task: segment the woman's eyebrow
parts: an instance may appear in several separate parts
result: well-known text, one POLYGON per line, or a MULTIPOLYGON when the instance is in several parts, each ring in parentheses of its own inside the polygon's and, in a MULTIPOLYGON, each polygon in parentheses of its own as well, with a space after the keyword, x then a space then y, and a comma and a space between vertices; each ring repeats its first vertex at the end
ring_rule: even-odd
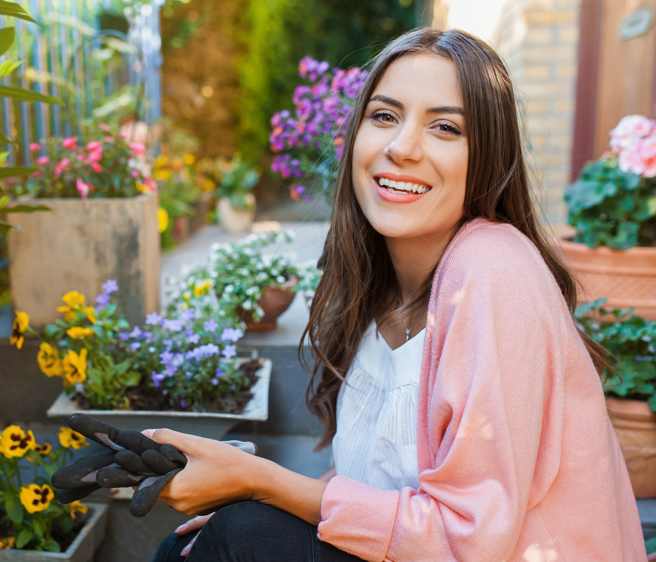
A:
MULTIPOLYGON (((464 112, 463 108, 456 106, 440 106, 427 109, 425 113, 436 114, 456 114, 464 117, 464 112)), ((369 103, 375 101, 379 101, 403 110, 404 106, 400 101, 381 95, 374 95, 369 99, 369 103)))

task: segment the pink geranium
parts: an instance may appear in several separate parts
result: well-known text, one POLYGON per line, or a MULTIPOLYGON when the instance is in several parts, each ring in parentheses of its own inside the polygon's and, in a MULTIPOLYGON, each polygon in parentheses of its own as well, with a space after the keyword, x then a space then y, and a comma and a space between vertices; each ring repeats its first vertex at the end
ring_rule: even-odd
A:
POLYGON ((47 156, 42 156, 38 158, 37 157, 36 164, 40 166, 46 165, 48 163, 49 159, 47 156))
POLYGON ((140 143, 136 143, 132 142, 134 143, 128 143, 128 145, 135 154, 142 154, 145 152, 146 148, 144 144, 140 143))
POLYGON ((76 148, 77 144, 77 137, 67 137, 69 138, 65 138, 62 142, 62 146, 65 148, 73 150, 76 148))
POLYGON ((87 197, 89 192, 92 188, 91 184, 87 184, 80 179, 78 178, 76 181, 76 188, 82 198, 82 199, 86 200, 87 197))
POLYGON ((131 174, 133 178, 138 178, 139 176, 139 172, 137 170, 133 170, 132 169, 131 174))
POLYGON ((643 161, 644 169, 643 176, 652 178, 656 176, 656 137, 652 136, 642 141, 640 148, 640 156, 643 161))
POLYGON ((55 170, 55 175, 58 176, 69 166, 70 162, 69 158, 64 158, 56 165, 55 170))
POLYGON ((155 181, 150 176, 146 178, 145 177, 144 184, 148 186, 151 191, 157 191, 157 185, 155 181))
POLYGON ((40 144, 36 143, 30 143, 28 147, 30 151, 37 151, 41 150, 41 148, 40 144))
POLYGON ((87 150, 92 151, 94 151, 102 147, 102 142, 100 141, 91 141, 93 142, 89 142, 86 146, 87 150))
POLYGON ((89 154, 88 159, 89 162, 98 162, 101 160, 103 151, 103 147, 101 146, 95 149, 89 154))
POLYGON ((90 165, 93 170, 98 173, 102 172, 102 166, 95 161, 92 161, 91 163, 90 161, 90 165))

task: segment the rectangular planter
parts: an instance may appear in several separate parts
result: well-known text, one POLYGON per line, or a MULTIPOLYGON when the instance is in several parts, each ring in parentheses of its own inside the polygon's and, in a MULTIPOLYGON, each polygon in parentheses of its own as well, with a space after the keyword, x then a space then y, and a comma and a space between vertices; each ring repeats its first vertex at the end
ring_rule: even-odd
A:
POLYGON ((67 562, 92 562, 94 555, 105 535, 109 508, 108 504, 89 502, 83 502, 89 507, 90 517, 73 542, 64 553, 53 553, 29 550, 0 550, 0 562, 48 562, 52 561, 67 562))
POLYGON ((85 295, 87 303, 92 304, 106 279, 116 279, 120 289, 115 296, 129 322, 134 325, 143 323, 145 314, 159 310, 160 272, 160 238, 157 219, 158 197, 155 192, 134 198, 90 199, 86 203, 78 199, 41 199, 24 201, 25 204, 46 205, 52 210, 27 214, 7 214, 7 221, 20 226, 21 230, 12 229, 8 235, 9 275, 14 309, 29 313, 31 325, 37 330, 61 317, 56 308, 64 304, 61 299, 65 293, 75 290, 85 295))
POLYGON ((264 359, 261 367, 258 371, 258 380, 252 388, 253 397, 247 405, 243 414, 204 413, 200 412, 102 410, 82 410, 76 407, 63 392, 59 396, 53 405, 48 409, 47 416, 53 418, 66 418, 75 413, 85 413, 109 424, 121 430, 141 431, 145 429, 166 428, 180 432, 218 440, 222 438, 231 428, 243 421, 266 421, 268 417, 268 406, 269 386, 271 371, 271 360, 264 359))

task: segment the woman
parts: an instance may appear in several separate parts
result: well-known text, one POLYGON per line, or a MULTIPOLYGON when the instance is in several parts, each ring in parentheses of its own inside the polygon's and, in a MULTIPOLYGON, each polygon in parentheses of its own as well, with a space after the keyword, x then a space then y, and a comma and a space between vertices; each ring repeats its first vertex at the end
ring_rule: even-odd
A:
POLYGON ((195 518, 161 547, 158 560, 178 560, 182 548, 190 561, 231 561, 484 561, 645 561, 638 515, 626 469, 606 412, 599 372, 606 366, 602 351, 575 328, 571 314, 576 302, 575 282, 543 238, 531 203, 513 90, 504 64, 489 46, 464 32, 419 29, 396 39, 377 57, 353 113, 335 193, 332 223, 321 260, 325 272, 314 299, 307 329, 315 361, 308 403, 324 424, 321 448, 333 443, 336 473, 315 481, 222 444, 163 430, 149 432, 156 441, 171 443, 189 455, 189 465, 166 488, 161 499, 187 514, 204 514, 228 503, 211 517, 195 518))

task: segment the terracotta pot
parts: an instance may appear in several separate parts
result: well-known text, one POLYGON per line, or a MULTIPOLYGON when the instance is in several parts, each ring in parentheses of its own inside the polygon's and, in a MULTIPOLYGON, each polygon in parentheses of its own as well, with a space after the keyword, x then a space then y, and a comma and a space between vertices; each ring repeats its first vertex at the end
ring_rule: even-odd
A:
POLYGON ((601 298, 608 298, 606 308, 635 308, 635 314, 650 320, 656 320, 656 248, 648 247, 635 247, 625 251, 616 251, 606 247, 591 249, 585 244, 559 239, 556 248, 570 265, 574 271, 582 288, 580 301, 591 301, 601 298))
POLYGON ((606 398, 607 410, 619 442, 629 473, 634 493, 637 498, 649 498, 656 497, 656 413, 651 410, 647 402, 643 401, 612 398, 606 398))
POLYGON ((253 321, 253 312, 237 306, 236 310, 239 315, 240 319, 246 323, 247 329, 255 331, 265 331, 275 329, 277 324, 277 318, 289 308, 296 294, 290 289, 298 284, 298 279, 293 277, 280 287, 265 287, 263 291, 263 296, 258 305, 264 310, 264 316, 257 322, 253 321))
POLYGON ((255 218, 256 201, 252 192, 245 195, 246 202, 249 206, 249 210, 244 210, 236 209, 230 204, 229 199, 224 197, 219 199, 217 203, 217 212, 221 226, 227 230, 230 234, 242 234, 248 231, 255 218))

